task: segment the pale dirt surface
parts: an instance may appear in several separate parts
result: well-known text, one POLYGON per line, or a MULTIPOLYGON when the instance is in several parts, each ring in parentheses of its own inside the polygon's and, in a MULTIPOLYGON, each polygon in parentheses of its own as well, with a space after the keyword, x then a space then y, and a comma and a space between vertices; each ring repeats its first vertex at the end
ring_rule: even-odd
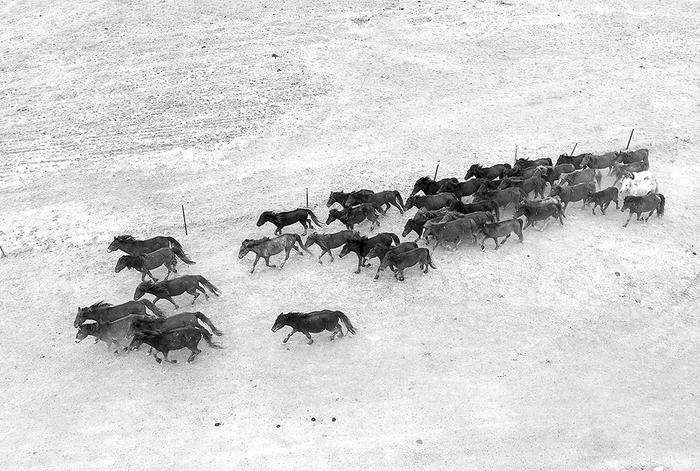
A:
MULTIPOLYGON (((0 374, 4 402, 0 412, 0 469, 347 469, 700 470, 699 264, 698 155, 700 4, 694 1, 300 2, 11 1, 0 4, 0 243, 10 257, 0 260, 3 352, 0 374), (623 149, 631 128, 636 128, 632 148, 649 147, 653 170, 667 199, 666 217, 622 228, 622 213, 594 216, 572 203, 564 228, 551 223, 543 233, 527 229, 523 245, 511 240, 497 252, 466 245, 455 252, 438 249, 433 256, 438 269, 424 275, 410 269, 403 284, 386 275, 375 284, 372 269, 353 276, 354 259, 319 265, 313 257, 293 255, 283 271, 263 267, 249 276, 252 258, 236 259, 241 239, 272 234, 272 226, 254 227, 259 211, 300 207, 308 186, 314 211, 325 221, 325 200, 330 189, 399 189, 406 197, 415 178, 432 172, 439 158, 441 176, 463 176, 468 163, 510 161, 517 143, 520 157, 555 157, 579 141, 577 152, 623 149), (202 274, 222 289, 223 297, 197 304, 225 333, 222 351, 206 348, 193 364, 159 365, 141 352, 115 357, 103 345, 73 344, 75 310, 102 299, 116 303, 130 300, 139 275, 112 272, 118 254, 105 252, 113 235, 127 232, 143 238, 160 234, 176 235, 197 264, 180 272, 202 274), (325 308, 345 310, 359 334, 331 343, 325 333, 310 347, 299 333, 286 345, 269 329, 278 312, 325 308), (189 209, 190 236, 182 234, 180 203, 189 209)), ((393 210, 382 221, 382 229, 400 232, 406 217, 393 210)))

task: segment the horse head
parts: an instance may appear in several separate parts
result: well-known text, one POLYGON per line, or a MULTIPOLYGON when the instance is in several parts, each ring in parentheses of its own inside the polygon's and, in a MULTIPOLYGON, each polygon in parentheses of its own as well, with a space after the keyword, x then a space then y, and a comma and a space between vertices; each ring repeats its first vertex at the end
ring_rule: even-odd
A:
POLYGON ((241 259, 251 251, 252 247, 254 244, 255 240, 251 239, 245 239, 242 243, 239 251, 238 258, 241 259))
POLYGON ((99 324, 95 323, 88 323, 90 324, 85 324, 78 326, 78 332, 76 333, 75 342, 76 344, 79 343, 90 335, 95 335, 99 328, 99 324))
POLYGON ((329 215, 327 219, 325 224, 328 225, 335 220, 338 219, 341 213, 340 211, 334 208, 329 211, 329 215))
POLYGON ((134 293, 134 297, 133 298, 135 301, 138 300, 152 288, 155 284, 152 280, 148 280, 139 284, 136 289, 134 293))
POLYGON ((84 308, 78 307, 78 311, 76 317, 74 321, 74 327, 78 328, 83 320, 85 320, 84 313, 86 308, 84 308))
POLYGON ((259 227, 269 221, 274 214, 274 212, 270 211, 266 211, 262 212, 256 224, 259 227))
POLYGON ((109 253, 119 249, 120 241, 118 237, 116 235, 113 240, 109 245, 107 249, 109 253))
POLYGON ((275 322, 271 328, 272 332, 275 332, 282 328, 286 325, 286 322, 290 315, 291 314, 288 314, 280 313, 275 322))

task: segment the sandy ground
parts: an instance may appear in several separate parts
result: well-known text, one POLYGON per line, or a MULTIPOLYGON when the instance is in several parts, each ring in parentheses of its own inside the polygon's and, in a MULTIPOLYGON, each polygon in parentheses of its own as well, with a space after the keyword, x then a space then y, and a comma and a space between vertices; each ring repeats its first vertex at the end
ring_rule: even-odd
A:
MULTIPOLYGON (((700 468, 699 266, 698 149, 700 10, 698 2, 616 1, 314 2, 11 1, 0 5, 0 243, 9 257, 0 260, 3 362, 0 367, 4 403, 0 411, 0 469, 351 469, 692 470, 700 468), (631 128, 636 128, 632 148, 647 147, 667 205, 666 217, 622 228, 622 213, 594 216, 573 203, 564 227, 551 223, 543 233, 527 229, 523 245, 511 240, 497 252, 467 245, 454 252, 438 249, 433 255, 438 269, 424 275, 411 269, 402 284, 387 276, 373 283, 373 269, 354 276, 352 258, 320 265, 311 257, 293 256, 282 271, 264 268, 249 276, 253 257, 237 260, 241 239, 272 234, 272 226, 254 227, 261 210, 300 207, 308 186, 313 210, 325 221, 325 200, 330 189, 399 189, 406 197, 415 178, 431 173, 440 159, 440 176, 463 176, 469 163, 511 161, 516 144, 522 157, 556 157, 578 143, 577 152, 623 149, 631 128), (118 304, 131 298, 138 274, 112 272, 118 255, 105 248, 118 233, 175 235, 197 264, 180 272, 202 274, 223 290, 222 298, 196 303, 224 332, 225 350, 205 349, 193 364, 159 365, 141 352, 115 356, 102 345, 73 343, 76 308, 104 299, 118 304), (278 312, 339 308, 348 314, 359 333, 332 343, 324 333, 309 347, 298 334, 285 345, 269 330, 278 312), (182 233, 180 204, 188 209, 190 235, 182 233)), ((406 218, 391 210, 381 228, 399 233, 406 218)))

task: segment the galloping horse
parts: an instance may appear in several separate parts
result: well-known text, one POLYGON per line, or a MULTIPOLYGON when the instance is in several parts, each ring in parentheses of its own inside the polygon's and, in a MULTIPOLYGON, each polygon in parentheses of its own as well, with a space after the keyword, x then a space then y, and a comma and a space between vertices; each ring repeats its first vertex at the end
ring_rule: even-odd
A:
POLYGON ((308 227, 313 227, 312 220, 319 227, 321 227, 321 223, 310 209, 299 208, 292 211, 282 212, 264 211, 260 216, 257 222, 257 226, 259 227, 268 222, 274 224, 277 228, 274 234, 281 234, 284 227, 299 222, 304 227, 304 231, 302 235, 306 235, 308 227))
POLYGON ((129 255, 136 256, 153 252, 162 248, 167 248, 176 247, 182 251, 182 246, 177 240, 171 237, 160 236, 145 240, 136 240, 132 235, 120 235, 115 237, 107 249, 110 253, 116 250, 121 250, 129 255))
POLYGON ((135 319, 143 319, 151 316, 147 315, 146 308, 158 317, 164 317, 164 315, 154 304, 147 300, 140 300, 138 301, 130 301, 116 306, 102 301, 94 304, 88 307, 78 308, 78 313, 74 321, 74 327, 78 327, 87 320, 93 320, 100 324, 111 324, 128 318, 135 319))
POLYGON ((655 210, 657 213, 657 217, 663 216, 665 207, 665 196, 659 193, 653 194, 654 193, 643 196, 629 196, 625 197, 621 210, 623 212, 627 209, 629 209, 629 216, 623 227, 627 227, 628 224, 633 214, 637 214, 637 221, 639 221, 642 212, 650 211, 646 219, 641 218, 646 222, 647 222, 655 210))
POLYGON ((261 239, 247 239, 242 242, 238 257, 241 259, 251 251, 255 253, 256 257, 250 272, 252 274, 260 258, 264 258, 267 267, 276 267, 276 265, 270 265, 269 261, 269 257, 285 250, 285 258, 280 266, 280 270, 288 259, 292 249, 296 250, 299 254, 303 255, 303 253, 296 245, 297 242, 305 252, 310 253, 303 245, 301 238, 298 234, 284 234, 272 239, 265 237, 261 239))
POLYGON ((336 336, 343 337, 343 333, 339 321, 344 322, 347 331, 355 335, 356 331, 347 316, 341 311, 322 310, 305 313, 294 312, 288 313, 281 313, 277 318, 271 329, 273 333, 286 326, 291 326, 292 330, 283 341, 285 344, 293 334, 297 332, 302 332, 308 339, 308 345, 314 343, 309 333, 319 333, 325 330, 333 332, 331 339, 333 341, 336 336))
POLYGON ((171 272, 176 273, 177 257, 187 264, 195 264, 195 262, 187 258, 183 251, 177 247, 165 248, 159 249, 153 252, 136 256, 127 255, 120 257, 115 267, 116 274, 125 268, 138 270, 142 275, 142 282, 147 274, 154 282, 159 281, 149 271, 163 265, 167 268, 168 272, 165 278, 167 280, 171 272))
POLYGON ((146 293, 151 294, 155 296, 154 303, 161 299, 165 299, 172 303, 176 309, 180 307, 173 301, 172 296, 177 296, 186 292, 195 297, 192 301, 193 306, 200 294, 198 291, 202 292, 208 301, 209 297, 205 289, 206 287, 213 294, 218 297, 219 293, 218 289, 201 275, 187 275, 181 277, 156 283, 152 281, 145 281, 139 284, 136 289, 134 295, 134 300, 138 300, 146 293))

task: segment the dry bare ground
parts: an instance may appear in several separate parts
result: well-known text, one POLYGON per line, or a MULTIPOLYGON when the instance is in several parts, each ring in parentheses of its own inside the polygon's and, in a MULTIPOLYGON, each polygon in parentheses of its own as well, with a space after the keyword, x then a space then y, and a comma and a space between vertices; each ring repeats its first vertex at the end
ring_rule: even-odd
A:
MULTIPOLYGON (((0 8, 0 243, 9 256, 0 260, 3 362, 0 366, 4 403, 0 411, 0 466, 4 469, 329 469, 472 469, 691 470, 700 468, 698 204, 699 5, 693 1, 566 1, 246 2, 64 1, 6 1, 0 8), (387 274, 375 284, 371 268, 355 276, 350 258, 319 265, 313 257, 293 255, 283 270, 264 268, 249 276, 252 259, 236 258, 241 239, 272 234, 272 227, 254 227, 259 211, 300 207, 308 186, 313 209, 325 221, 327 192, 339 189, 399 189, 406 197, 415 178, 431 173, 440 159, 440 176, 463 176, 468 163, 510 161, 516 144, 523 157, 556 157, 578 143, 577 152, 623 149, 631 127, 636 129, 632 147, 649 147, 652 168, 667 199, 666 217, 621 228, 625 216, 615 210, 598 217, 571 204, 564 228, 552 223, 544 232, 526 231, 523 245, 512 239, 497 252, 468 246, 433 253, 437 269, 424 276, 413 269, 400 284, 387 274), (176 235, 197 264, 180 272, 202 274, 222 289, 223 297, 195 305, 225 331, 224 351, 205 349, 193 364, 159 365, 141 352, 115 356, 99 345, 73 343, 76 308, 102 299, 119 303, 131 298, 138 274, 112 272, 117 256, 105 247, 117 233, 176 235), (285 345, 269 330, 278 312, 338 308, 348 313, 359 333, 332 343, 324 333, 309 347, 300 334, 285 345), (189 210, 190 236, 181 233, 180 204, 189 210)), ((393 210, 382 221, 382 229, 400 232, 406 217, 393 210)))

